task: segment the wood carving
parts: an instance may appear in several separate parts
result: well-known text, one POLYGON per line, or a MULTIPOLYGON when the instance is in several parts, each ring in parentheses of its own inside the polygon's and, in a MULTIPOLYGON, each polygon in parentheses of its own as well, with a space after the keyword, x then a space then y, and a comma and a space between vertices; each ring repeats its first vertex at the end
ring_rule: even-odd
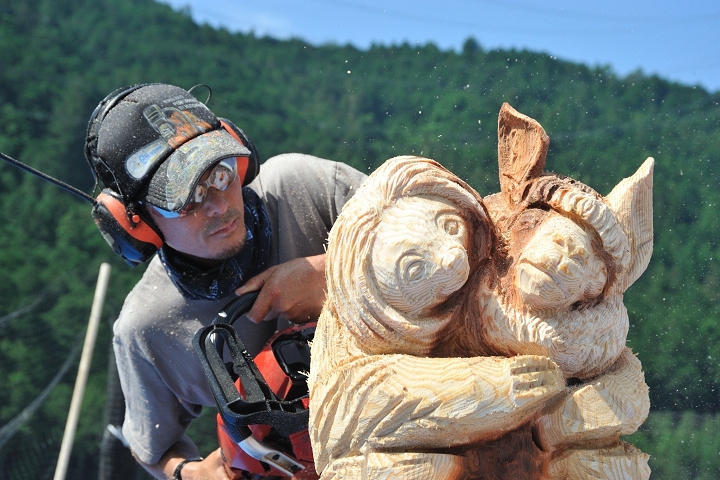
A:
POLYGON ((310 429, 317 470, 326 479, 589 478, 648 478, 647 456, 618 437, 634 432, 649 414, 648 391, 639 361, 625 346, 628 322, 622 294, 646 268, 652 251, 652 158, 605 198, 577 181, 543 171, 549 139, 538 123, 505 105, 500 112, 498 133, 501 192, 484 199, 468 185, 434 161, 416 157, 392 158, 373 173, 343 210, 330 235, 326 269, 328 293, 313 345, 310 378, 310 429))

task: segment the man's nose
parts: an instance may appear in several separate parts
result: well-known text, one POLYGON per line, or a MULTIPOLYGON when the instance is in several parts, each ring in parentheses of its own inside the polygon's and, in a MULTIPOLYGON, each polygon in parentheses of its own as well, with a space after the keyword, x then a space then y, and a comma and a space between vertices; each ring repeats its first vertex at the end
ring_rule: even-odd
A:
POLYGON ((228 210, 228 202, 225 196, 225 192, 212 187, 208 189, 207 195, 203 203, 202 208, 205 214, 210 217, 222 215, 228 210))

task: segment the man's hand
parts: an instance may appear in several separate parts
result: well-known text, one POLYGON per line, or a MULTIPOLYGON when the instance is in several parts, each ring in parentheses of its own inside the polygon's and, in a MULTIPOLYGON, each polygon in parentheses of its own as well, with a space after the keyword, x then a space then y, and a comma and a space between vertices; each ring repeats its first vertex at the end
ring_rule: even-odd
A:
MULTIPOLYGON (((181 461, 187 458, 193 458, 198 456, 198 449, 188 437, 184 436, 168 450, 156 464, 147 464, 138 459, 134 452, 133 455, 140 464, 157 479, 164 479, 173 478, 174 471, 181 461)), ((201 461, 195 461, 186 463, 181 470, 180 475, 183 480, 231 480, 225 469, 220 449, 218 448, 201 461)))
POLYGON ((326 291, 325 270, 325 254, 315 256, 300 258, 272 267, 260 274, 250 279, 234 293, 238 295, 253 291, 261 290, 253 306, 247 314, 248 319, 256 323, 277 318, 283 318, 300 324, 315 320, 319 315, 325 300, 326 291))
POLYGON ((201 461, 197 462, 190 462, 185 464, 181 471, 181 478, 184 480, 231 480, 226 472, 219 448, 201 461))

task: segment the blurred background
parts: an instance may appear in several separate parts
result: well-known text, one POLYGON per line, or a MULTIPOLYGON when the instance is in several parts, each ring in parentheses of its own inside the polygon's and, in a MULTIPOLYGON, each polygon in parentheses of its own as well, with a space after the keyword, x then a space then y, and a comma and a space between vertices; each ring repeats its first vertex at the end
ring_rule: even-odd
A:
MULTIPOLYGON (((719 257, 720 93, 720 6, 715 2, 551 2, 509 1, 383 2, 372 0, 239 1, 67 0, 3 0, 0 13, 0 151, 91 194, 95 183, 83 155, 86 122, 98 102, 114 89, 135 83, 168 82, 187 88, 200 83, 212 86, 211 109, 245 129, 264 159, 279 153, 297 151, 342 161, 368 173, 393 155, 417 154, 438 160, 485 196, 499 191, 497 164, 497 115, 503 101, 540 122, 552 140, 546 168, 578 179, 605 195, 623 178, 632 174, 649 155, 656 159, 654 195, 655 247, 649 269, 625 295, 631 321, 628 343, 643 363, 652 403, 651 415, 638 433, 625 438, 649 454, 654 478, 720 478, 720 398, 719 257)), ((90 219, 90 205, 2 161, 0 173, 0 479, 53 478, 100 262, 112 263, 110 284, 67 478, 144 478, 106 427, 122 422, 122 398, 118 400, 110 345, 112 323, 143 267, 130 268, 112 254, 90 219)), ((216 445, 212 410, 191 427, 206 453, 216 445)))

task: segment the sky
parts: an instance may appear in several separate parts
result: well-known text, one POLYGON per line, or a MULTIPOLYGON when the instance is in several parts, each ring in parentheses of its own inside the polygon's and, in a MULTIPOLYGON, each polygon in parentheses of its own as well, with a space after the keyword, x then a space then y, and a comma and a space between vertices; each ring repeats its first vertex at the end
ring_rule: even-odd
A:
POLYGON ((559 59, 610 68, 616 75, 624 76, 636 71, 693 86, 700 86, 712 92, 720 90, 720 0, 555 0, 551 1, 505 0, 157 0, 176 9, 186 7, 197 22, 225 28, 232 32, 254 33, 258 36, 269 36, 280 39, 299 38, 315 45, 331 44, 342 45, 350 44, 362 50, 374 45, 420 44, 432 43, 443 50, 460 50, 467 39, 472 37, 486 50, 511 48, 546 53, 559 59))

